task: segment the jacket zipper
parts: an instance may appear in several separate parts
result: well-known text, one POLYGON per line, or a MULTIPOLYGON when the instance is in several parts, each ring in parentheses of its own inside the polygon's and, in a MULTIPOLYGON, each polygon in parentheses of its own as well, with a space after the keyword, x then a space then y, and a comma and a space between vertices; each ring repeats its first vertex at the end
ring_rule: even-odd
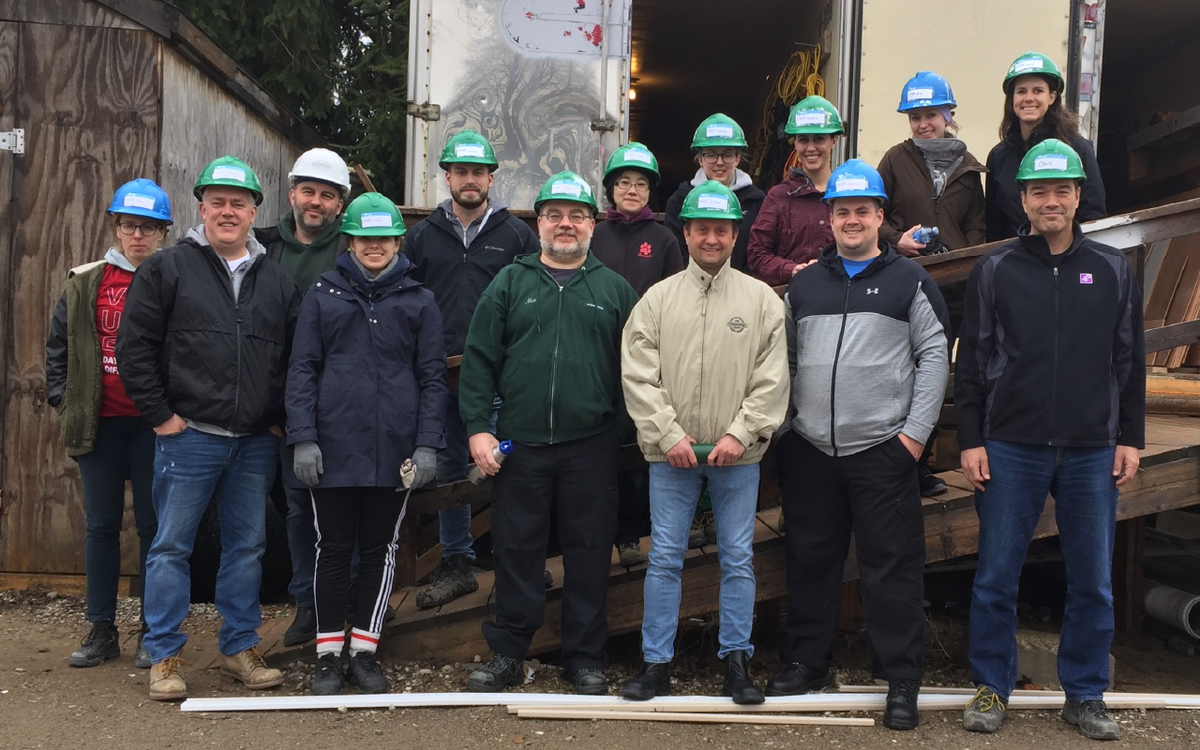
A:
MULTIPOLYGON (((698 400, 700 405, 704 404, 703 396, 704 378, 705 346, 707 338, 707 308, 709 300, 709 294, 715 279, 714 277, 705 288, 703 292, 701 342, 701 348, 699 386, 698 400)), ((697 413, 701 413, 699 409, 697 413)))
POLYGON ((848 305, 851 287, 853 279, 848 277, 846 284, 842 320, 834 357, 831 379, 830 405, 831 421, 830 441, 834 457, 838 455, 835 437, 836 423, 836 386, 838 362, 843 341, 848 313, 848 305))
POLYGON ((1054 431, 1056 408, 1057 378, 1058 372, 1059 338, 1059 266, 1053 266, 1054 284, 1054 328, 1052 364, 1052 381, 1050 409, 1050 431, 1048 437, 1048 445, 1052 445, 1054 441, 1054 431))
MULTIPOLYGON (((242 339, 240 303, 240 289, 238 294, 234 294, 234 273, 229 273, 230 291, 235 303, 236 357, 235 384, 235 404, 231 423, 227 429, 233 433, 233 424, 237 419, 240 408, 240 399, 242 339)), ((243 286, 247 280, 243 277, 243 286)))
POLYGON ((554 414, 557 379, 557 372, 560 332, 561 332, 561 312, 563 287, 547 271, 546 274, 558 288, 558 297, 555 322, 555 341, 551 367, 549 426, 550 431, 549 443, 554 444, 554 414))

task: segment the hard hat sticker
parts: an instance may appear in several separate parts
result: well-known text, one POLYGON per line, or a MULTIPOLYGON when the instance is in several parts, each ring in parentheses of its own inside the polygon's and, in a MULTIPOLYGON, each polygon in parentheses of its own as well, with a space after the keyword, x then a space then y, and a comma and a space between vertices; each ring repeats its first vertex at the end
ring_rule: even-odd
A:
POLYGON ((133 193, 129 193, 124 196, 123 202, 123 206, 129 208, 138 208, 152 210, 155 208, 155 203, 154 198, 146 195, 133 193))
POLYGON ((238 167, 228 166, 218 166, 213 169, 212 175, 212 179, 217 180, 233 180, 239 182, 246 182, 246 173, 244 169, 238 167))
POLYGON ((455 145, 455 156, 459 158, 485 158, 485 153, 484 147, 480 144, 461 143, 455 145))
POLYGON ((1035 158, 1034 165, 1034 171, 1066 171, 1068 168, 1068 158, 1064 155, 1058 155, 1050 154, 1035 158))
POLYGON ((825 110, 817 109, 813 110, 805 110, 796 112, 794 122, 796 126, 822 126, 827 124, 830 115, 825 110))
POLYGON ((583 186, 578 183, 565 181, 554 183, 551 187, 551 195, 569 195, 576 198, 581 197, 583 186))
POLYGON ((652 164, 652 158, 651 154, 645 151, 635 150, 629 150, 625 152, 625 161, 635 161, 647 164, 652 164))
POLYGON ((704 210, 729 211, 729 197, 715 194, 700 194, 697 200, 697 208, 704 210))
POLYGON ((709 124, 706 129, 706 137, 711 138, 727 138, 732 139, 734 134, 732 125, 722 124, 709 124))
POLYGON ((1012 74, 1018 74, 1027 73, 1033 71, 1040 71, 1044 69, 1044 63, 1042 59, 1037 57, 1032 57, 1026 59, 1020 60, 1014 63, 1011 70, 1012 74))
POLYGON ((838 177, 835 187, 835 192, 867 190, 869 187, 868 180, 864 177, 846 175, 838 177))
POLYGON ((914 88, 909 90, 906 95, 906 100, 909 102, 932 99, 934 96, 933 88, 914 88))
POLYGON ((383 212, 371 212, 369 213, 363 213, 360 218, 360 226, 363 228, 393 228, 393 218, 389 213, 383 212))

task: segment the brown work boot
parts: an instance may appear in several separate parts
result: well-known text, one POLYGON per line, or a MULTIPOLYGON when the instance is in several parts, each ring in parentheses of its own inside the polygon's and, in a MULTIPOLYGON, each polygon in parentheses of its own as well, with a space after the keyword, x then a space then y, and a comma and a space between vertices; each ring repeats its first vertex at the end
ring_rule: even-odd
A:
POLYGON ((186 663, 181 657, 170 657, 152 665, 150 673, 149 698, 159 701, 173 701, 187 698, 187 686, 183 676, 183 669, 186 663))
POLYGON ((222 654, 220 658, 220 671, 222 675, 240 681, 248 688, 253 690, 271 688, 280 685, 284 679, 280 670, 267 667, 263 658, 254 646, 242 652, 231 656, 222 654))

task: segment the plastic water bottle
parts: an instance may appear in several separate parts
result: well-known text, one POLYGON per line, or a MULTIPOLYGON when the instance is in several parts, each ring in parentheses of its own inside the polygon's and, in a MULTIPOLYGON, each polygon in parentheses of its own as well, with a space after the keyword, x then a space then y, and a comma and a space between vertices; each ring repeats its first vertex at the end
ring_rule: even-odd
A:
POLYGON ((913 237, 914 241, 923 245, 926 245, 939 236, 939 231, 937 227, 920 227, 914 232, 913 237))
MULTIPOLYGON (((500 441, 498 445, 493 448, 492 453, 493 458, 498 464, 502 464, 505 458, 513 452, 513 446, 511 441, 500 441)), ((475 485, 482 484, 488 477, 476 464, 472 464, 469 468, 467 474, 468 481, 475 485)))

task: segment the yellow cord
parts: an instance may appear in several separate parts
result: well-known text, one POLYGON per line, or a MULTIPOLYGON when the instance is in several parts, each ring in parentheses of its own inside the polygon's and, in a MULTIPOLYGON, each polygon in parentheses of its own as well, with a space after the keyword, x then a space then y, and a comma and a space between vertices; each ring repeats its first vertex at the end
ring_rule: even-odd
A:
MULTIPOLYGON (((810 50, 803 50, 795 52, 777 78, 775 92, 778 98, 789 108, 807 95, 824 95, 825 83, 819 73, 819 67, 821 59, 821 47, 818 45, 810 50)), ((774 98, 770 98, 765 103, 756 149, 751 160, 751 174, 758 175, 771 145, 773 134, 771 126, 771 116, 774 105, 774 98)))

